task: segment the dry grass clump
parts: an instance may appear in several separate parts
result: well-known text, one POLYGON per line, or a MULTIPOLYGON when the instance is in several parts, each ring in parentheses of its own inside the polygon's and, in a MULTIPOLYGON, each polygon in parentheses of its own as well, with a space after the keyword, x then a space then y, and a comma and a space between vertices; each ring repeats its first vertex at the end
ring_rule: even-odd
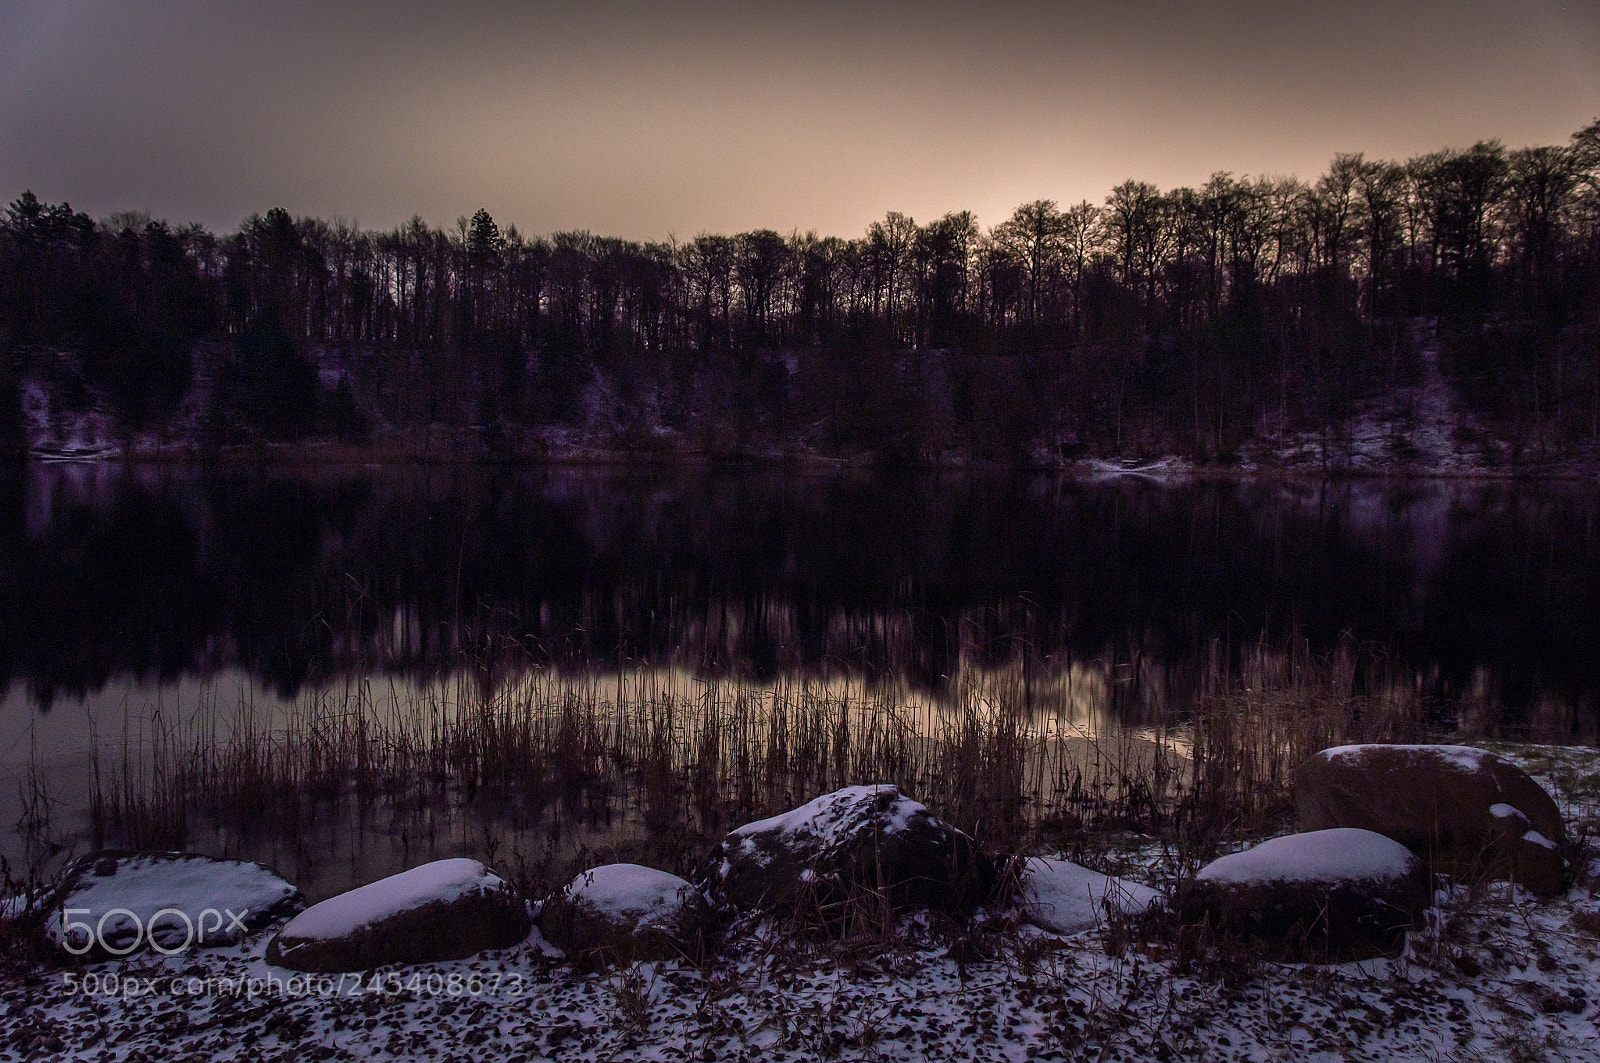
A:
POLYGON ((59 953, 49 942, 45 932, 46 922, 55 913, 48 901, 54 894, 53 884, 41 878, 36 867, 19 872, 0 857, 0 975, 32 985, 39 981, 39 972, 59 962, 59 953))
POLYGON ((1427 737, 1428 716, 1413 675, 1370 648, 1345 640, 1328 654, 1313 655, 1303 639, 1291 639, 1286 647, 1272 647, 1262 640, 1242 653, 1236 673, 1212 664, 1188 726, 1192 772, 1173 812, 1186 832, 1204 835, 1263 829, 1292 816, 1292 773, 1316 751, 1344 743, 1420 741, 1427 737))

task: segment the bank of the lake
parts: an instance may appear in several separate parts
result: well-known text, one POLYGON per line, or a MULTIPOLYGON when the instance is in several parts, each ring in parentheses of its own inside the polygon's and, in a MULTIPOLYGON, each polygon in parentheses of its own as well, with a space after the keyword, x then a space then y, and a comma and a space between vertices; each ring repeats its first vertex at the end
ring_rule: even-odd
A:
MULTIPOLYGON (((0 987, 0 1049, 15 1058, 130 1060, 182 1057, 265 1060, 406 1058, 542 1060, 1081 1059, 1466 1061, 1507 1059, 1535 1063, 1600 1059, 1600 1007, 1589 995, 1600 976, 1600 862, 1588 845, 1599 816, 1596 751, 1498 744, 1495 750, 1526 767, 1558 800, 1584 856, 1572 889, 1548 901, 1490 886, 1441 891, 1425 926, 1412 934, 1401 957, 1331 965, 1269 963, 1244 953, 1180 954, 1105 926, 1065 935, 1018 924, 1010 912, 991 912, 966 931, 940 931, 913 920, 888 937, 806 945, 775 929, 742 923, 704 964, 660 960, 590 973, 575 969, 535 931, 523 945, 462 961, 390 968, 353 976, 307 976, 266 964, 266 932, 234 947, 76 967, 23 967, 0 987)), ((1098 838, 1089 859, 1157 887, 1169 884, 1171 840, 1123 835, 1098 838)))

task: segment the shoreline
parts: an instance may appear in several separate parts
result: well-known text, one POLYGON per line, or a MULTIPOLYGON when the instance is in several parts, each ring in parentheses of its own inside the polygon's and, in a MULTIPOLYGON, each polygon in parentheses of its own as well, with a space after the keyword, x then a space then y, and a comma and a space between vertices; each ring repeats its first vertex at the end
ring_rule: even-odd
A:
POLYGON ((809 475, 856 472, 925 475, 972 473, 988 476, 1053 475, 1080 482, 1130 478, 1179 482, 1212 480, 1377 481, 1434 480, 1520 483, 1535 482, 1600 482, 1600 464, 1589 454, 1510 466, 1409 463, 1405 462, 1331 465, 1320 462, 1245 462, 1237 464, 1196 463, 1175 454, 1129 465, 1130 458, 1088 457, 1049 462, 1017 463, 957 459, 903 463, 886 461, 874 455, 835 456, 805 451, 746 453, 722 453, 706 451, 631 451, 583 446, 511 455, 476 454, 465 448, 416 450, 386 445, 314 441, 303 443, 267 443, 206 446, 183 443, 129 448, 31 448, 25 465, 100 465, 240 468, 258 464, 287 469, 347 466, 419 467, 651 469, 785 471, 809 475))

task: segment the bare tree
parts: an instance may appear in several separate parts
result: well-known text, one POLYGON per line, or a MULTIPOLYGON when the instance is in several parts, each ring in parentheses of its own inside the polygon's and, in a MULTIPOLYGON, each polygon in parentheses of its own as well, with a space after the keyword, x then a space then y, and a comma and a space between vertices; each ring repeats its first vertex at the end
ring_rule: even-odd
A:
POLYGON ((1404 210, 1407 188, 1405 167, 1395 162, 1362 160, 1358 168, 1355 189, 1358 199, 1358 219, 1365 256, 1366 294, 1366 312, 1375 318, 1383 312, 1385 292, 1390 283, 1404 222, 1404 210))
POLYGON ((910 254, 917 232, 913 218, 891 210, 882 222, 872 222, 867 233, 867 244, 873 268, 872 310, 884 324, 891 343, 898 343, 897 307, 901 305, 900 292, 906 281, 910 263, 910 254))
POLYGON ((1065 245, 1066 219, 1055 202, 1050 200, 1038 200, 1017 207, 1010 219, 993 229, 994 240, 1023 265, 1026 281, 1025 321, 1031 326, 1038 326, 1042 301, 1047 298, 1060 275, 1065 245))

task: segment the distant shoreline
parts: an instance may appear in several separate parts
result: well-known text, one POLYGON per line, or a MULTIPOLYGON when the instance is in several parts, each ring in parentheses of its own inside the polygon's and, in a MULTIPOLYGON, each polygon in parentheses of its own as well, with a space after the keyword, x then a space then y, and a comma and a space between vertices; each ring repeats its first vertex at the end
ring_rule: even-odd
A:
POLYGON ((596 445, 511 454, 475 453, 466 448, 414 448, 387 442, 359 444, 331 441, 207 445, 180 443, 86 447, 32 447, 28 456, 29 465, 85 464, 231 466, 266 464, 278 467, 372 466, 587 467, 603 468, 784 470, 807 473, 892 471, 913 474, 956 473, 1058 475, 1077 481, 1124 479, 1171 480, 1286 478, 1340 480, 1371 479, 1434 479, 1500 481, 1600 481, 1600 455, 1586 452, 1556 458, 1493 466, 1454 461, 1447 463, 1393 462, 1248 461, 1232 464, 1197 462, 1172 454, 1148 460, 1111 457, 1085 457, 1018 463, 950 457, 940 461, 897 462, 871 454, 839 456, 802 451, 745 453, 696 450, 625 450, 596 445))

